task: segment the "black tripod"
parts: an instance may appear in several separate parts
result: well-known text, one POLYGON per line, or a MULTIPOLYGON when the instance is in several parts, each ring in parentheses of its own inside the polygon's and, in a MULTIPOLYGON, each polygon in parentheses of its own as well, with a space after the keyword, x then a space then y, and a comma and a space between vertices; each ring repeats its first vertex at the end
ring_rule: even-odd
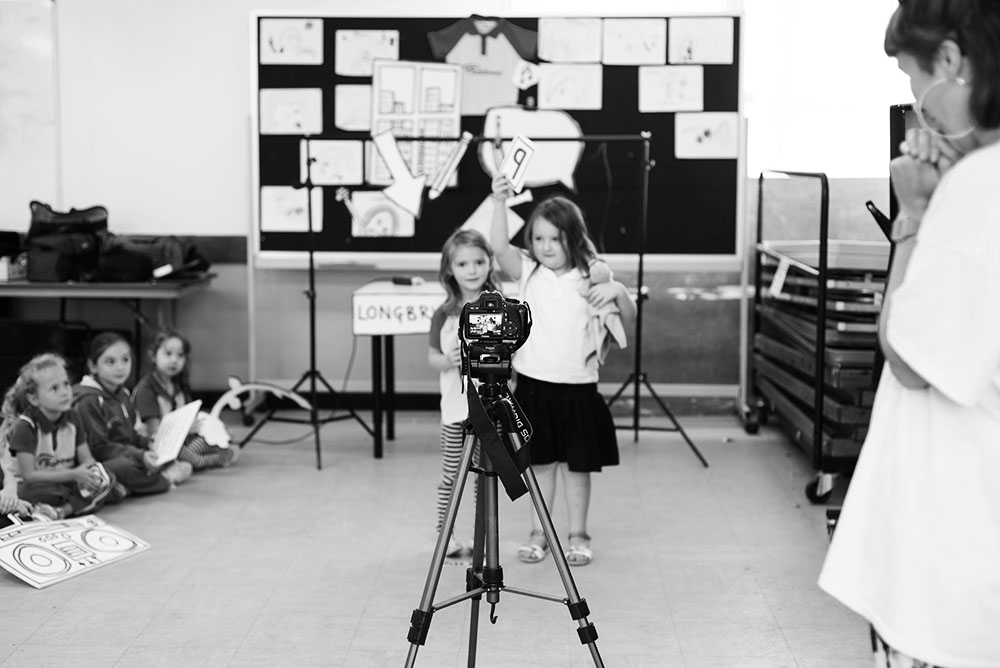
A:
POLYGON ((638 268, 637 283, 639 287, 636 301, 637 311, 635 330, 634 361, 634 370, 607 402, 610 407, 631 383, 633 387, 633 411, 631 427, 615 426, 619 429, 634 429, 634 441, 638 440, 639 429, 678 432, 706 469, 710 465, 684 430, 664 401, 659 397, 651 385, 641 363, 642 347, 643 313, 644 303, 648 298, 648 290, 644 284, 644 258, 647 228, 648 208, 649 172, 656 164, 650 157, 650 132, 644 131, 640 133, 643 143, 643 169, 641 215, 639 234, 638 268), (644 387, 653 398, 673 425, 673 427, 643 427, 640 423, 640 386, 644 387))
POLYGON ((470 419, 466 420, 463 455, 436 545, 419 607, 413 611, 408 636, 410 646, 406 662, 407 668, 414 666, 419 647, 425 643, 434 612, 471 598, 471 610, 468 667, 475 667, 480 602, 484 594, 490 606, 490 622, 497 623, 496 609, 502 591, 564 604, 578 625, 577 631, 582 643, 588 646, 596 667, 603 668, 604 664, 596 645, 597 633, 594 624, 588 621, 589 608, 578 592, 532 469, 527 465, 522 434, 530 438, 530 426, 504 383, 493 375, 487 375, 477 394, 469 382, 470 419), (505 586, 499 556, 497 481, 499 477, 512 501, 527 491, 532 500, 566 593, 565 598, 505 586), (472 566, 466 570, 466 593, 435 604, 434 599, 467 477, 471 469, 477 474, 476 515, 472 566), (481 466, 474 466, 474 452, 478 449, 481 466))
POLYGON ((295 394, 308 379, 309 383, 309 401, 310 407, 308 419, 291 417, 275 416, 278 406, 273 406, 242 440, 239 445, 241 449, 269 420, 312 425, 316 452, 317 469, 322 469, 322 462, 319 430, 325 423, 351 418, 355 419, 370 435, 374 436, 374 432, 343 398, 332 387, 317 368, 316 361, 316 327, 315 250, 315 235, 313 227, 312 202, 312 187, 311 171, 314 160, 311 156, 309 136, 304 136, 303 143, 306 154, 305 180, 300 187, 306 189, 308 232, 308 280, 309 288, 304 292, 309 302, 309 367, 289 391, 295 394), (346 410, 347 414, 336 415, 332 414, 322 418, 318 417, 317 398, 317 381, 323 385, 336 403, 346 410))

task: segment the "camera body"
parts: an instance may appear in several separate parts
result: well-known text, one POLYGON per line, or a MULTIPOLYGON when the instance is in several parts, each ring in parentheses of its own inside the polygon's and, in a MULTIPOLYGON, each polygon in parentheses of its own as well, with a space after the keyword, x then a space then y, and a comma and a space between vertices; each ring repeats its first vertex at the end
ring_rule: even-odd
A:
POLYGON ((509 379, 511 373, 510 361, 512 353, 522 346, 529 336, 531 325, 531 314, 527 304, 513 299, 507 299, 498 291, 483 291, 476 301, 465 304, 460 315, 459 326, 459 335, 462 342, 462 374, 477 378, 493 375, 509 379))

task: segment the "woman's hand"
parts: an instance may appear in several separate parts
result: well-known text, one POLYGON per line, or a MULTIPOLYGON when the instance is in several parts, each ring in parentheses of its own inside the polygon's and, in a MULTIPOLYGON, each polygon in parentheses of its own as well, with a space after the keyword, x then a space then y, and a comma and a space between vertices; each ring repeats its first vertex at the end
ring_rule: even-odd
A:
POLYGON ((452 366, 457 367, 461 367, 461 348, 460 346, 451 350, 447 355, 448 360, 452 366))
POLYGON ((507 177, 498 172, 493 178, 491 183, 492 195, 495 199, 501 202, 513 195, 513 189, 507 177))
POLYGON ((909 129, 906 134, 906 138, 900 145, 901 155, 890 162, 890 174, 895 194, 899 202, 901 211, 907 215, 918 219, 922 217, 931 196, 944 173, 962 157, 962 153, 950 142, 920 129, 909 129))

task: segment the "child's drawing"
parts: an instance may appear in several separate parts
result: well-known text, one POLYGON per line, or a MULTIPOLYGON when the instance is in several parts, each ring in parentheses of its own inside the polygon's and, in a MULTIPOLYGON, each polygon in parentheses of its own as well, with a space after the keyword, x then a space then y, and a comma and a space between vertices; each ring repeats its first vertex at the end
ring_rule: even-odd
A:
POLYGON ((538 57, 542 60, 552 62, 596 63, 601 61, 602 51, 602 20, 598 18, 540 18, 538 24, 538 57))
POLYGON ((260 191, 260 216, 262 232, 308 232, 310 228, 310 212, 313 231, 320 232, 323 228, 323 188, 312 188, 312 202, 311 213, 308 207, 307 192, 306 188, 295 188, 287 186, 261 186, 260 191))
POLYGON ((703 68, 699 66, 639 66, 639 96, 638 107, 640 112, 647 113, 683 111, 701 111, 704 106, 703 68))
POLYGON ((603 72, 601 64, 576 64, 568 65, 544 63, 539 66, 540 78, 538 89, 538 105, 540 109, 589 110, 598 110, 602 108, 603 72))
POLYGON ((259 59, 261 64, 321 65, 323 61, 323 19, 307 18, 262 18, 260 22, 259 47, 259 59))
POLYGON ((413 215, 391 201, 380 191, 356 191, 352 193, 345 188, 339 188, 336 194, 337 201, 342 201, 352 215, 351 237, 412 237, 415 233, 415 219, 413 215))
POLYGON ((603 19, 603 63, 610 65, 661 65, 666 63, 666 43, 667 27, 665 19, 603 19))
POLYGON ((337 128, 347 131, 367 131, 371 129, 371 109, 372 85, 337 85, 334 89, 335 103, 334 112, 335 116, 334 123, 337 128))
MULTIPOLYGON (((363 142, 352 140, 309 140, 308 156, 311 160, 310 176, 313 185, 359 185, 363 183, 363 142)), ((305 141, 302 142, 300 173, 304 178, 306 160, 305 141)))
POLYGON ((370 77, 373 73, 373 62, 378 59, 399 60, 399 32, 395 30, 337 30, 335 34, 335 74, 343 76, 353 76, 370 77))
POLYGON ((322 89, 297 89, 289 88, 287 89, 260 89, 260 134, 318 134, 322 132, 322 89))
POLYGON ((698 63, 711 64, 732 64, 733 60, 734 23, 731 17, 705 17, 703 18, 672 18, 669 22, 669 63, 674 64, 698 63))
POLYGON ((740 149, 739 115, 735 112, 705 112, 701 113, 676 113, 675 118, 675 156, 679 159, 707 159, 738 158, 740 149))

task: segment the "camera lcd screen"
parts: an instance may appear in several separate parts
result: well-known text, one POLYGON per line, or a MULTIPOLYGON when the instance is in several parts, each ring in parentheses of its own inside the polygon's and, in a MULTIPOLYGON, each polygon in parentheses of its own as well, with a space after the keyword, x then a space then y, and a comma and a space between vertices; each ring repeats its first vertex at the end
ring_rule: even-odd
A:
POLYGON ((500 336, 503 317, 503 313, 470 313, 468 320, 468 332, 471 337, 481 337, 500 336))

